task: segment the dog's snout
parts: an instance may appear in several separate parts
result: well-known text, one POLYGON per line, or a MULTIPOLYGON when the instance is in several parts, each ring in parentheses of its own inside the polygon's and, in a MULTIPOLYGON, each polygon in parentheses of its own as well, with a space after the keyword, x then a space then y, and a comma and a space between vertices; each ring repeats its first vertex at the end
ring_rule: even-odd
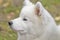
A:
POLYGON ((9 21, 8 24, 11 25, 14 23, 11 21, 9 21))

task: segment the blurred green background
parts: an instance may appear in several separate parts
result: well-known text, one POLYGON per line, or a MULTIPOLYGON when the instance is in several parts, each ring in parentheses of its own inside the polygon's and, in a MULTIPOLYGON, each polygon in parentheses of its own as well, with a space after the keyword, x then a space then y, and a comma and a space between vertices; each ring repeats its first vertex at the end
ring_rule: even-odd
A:
MULTIPOLYGON (((17 36, 15 32, 10 29, 7 22, 10 20, 18 17, 21 9, 23 5, 23 0, 0 0, 0 40, 17 40, 17 36)), ((30 0, 34 3, 37 3, 35 2, 40 1, 43 5, 51 14, 55 20, 57 24, 60 24, 60 0, 30 0)))

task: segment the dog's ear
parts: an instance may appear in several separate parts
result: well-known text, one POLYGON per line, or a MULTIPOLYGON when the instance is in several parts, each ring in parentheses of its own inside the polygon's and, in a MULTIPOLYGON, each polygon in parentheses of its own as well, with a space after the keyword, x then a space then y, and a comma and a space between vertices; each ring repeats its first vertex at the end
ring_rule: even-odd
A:
POLYGON ((37 15, 41 15, 42 11, 43 11, 43 7, 41 3, 39 2, 37 2, 35 6, 35 11, 37 15))
POLYGON ((24 4, 23 2, 24 6, 33 5, 33 3, 29 0, 24 0, 24 4))

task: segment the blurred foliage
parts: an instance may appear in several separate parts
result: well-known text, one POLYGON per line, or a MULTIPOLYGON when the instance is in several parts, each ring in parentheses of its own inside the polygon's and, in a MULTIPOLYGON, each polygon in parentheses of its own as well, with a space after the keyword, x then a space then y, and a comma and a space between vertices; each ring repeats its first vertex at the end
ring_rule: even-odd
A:
MULTIPOLYGON (((17 36, 15 32, 12 31, 9 27, 7 23, 8 21, 15 18, 19 16, 20 11, 23 5, 21 4, 23 4, 23 0, 0 0, 0 40, 16 40, 17 36)), ((41 1, 41 2, 45 8, 49 11, 56 21, 57 25, 58 24, 60 23, 60 0, 30 0, 34 3, 38 2, 36 1, 41 1)))

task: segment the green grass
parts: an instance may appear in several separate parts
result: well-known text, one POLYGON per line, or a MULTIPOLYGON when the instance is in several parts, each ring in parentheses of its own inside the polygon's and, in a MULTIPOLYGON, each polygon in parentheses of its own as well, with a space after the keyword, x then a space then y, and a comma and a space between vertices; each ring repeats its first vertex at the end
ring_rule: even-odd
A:
MULTIPOLYGON (((44 7, 51 13, 53 17, 60 16, 60 9, 58 6, 60 7, 60 1, 60 0, 43 0, 41 1, 44 7), (58 9, 59 9, 59 12, 58 10, 58 9)), ((0 26, 2 29, 0 31, 0 40, 17 40, 17 36, 15 32, 10 29, 7 23, 7 20, 6 22, 4 21, 5 22, 0 22, 0 26)), ((6 15, 10 13, 12 10, 15 14, 15 18, 16 17, 20 14, 18 13, 17 12, 18 9, 20 11, 21 10, 21 6, 17 7, 9 6, 5 8, 0 11, 1 12, 5 13, 6 15)), ((35 0, 32 1, 35 2, 35 0)), ((58 23, 60 22, 59 20, 58 23)), ((39 0, 39 1, 40 1, 41 0, 39 0)))
POLYGON ((0 40, 16 40, 17 38, 17 36, 15 32, 10 29, 7 23, 8 22, 2 22, 0 23, 2 30, 0 32, 0 40))

